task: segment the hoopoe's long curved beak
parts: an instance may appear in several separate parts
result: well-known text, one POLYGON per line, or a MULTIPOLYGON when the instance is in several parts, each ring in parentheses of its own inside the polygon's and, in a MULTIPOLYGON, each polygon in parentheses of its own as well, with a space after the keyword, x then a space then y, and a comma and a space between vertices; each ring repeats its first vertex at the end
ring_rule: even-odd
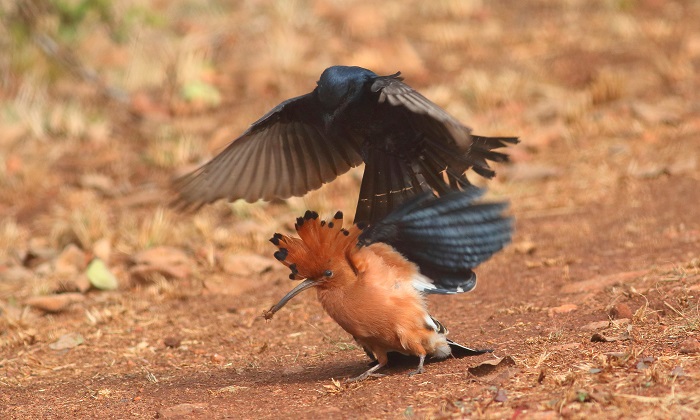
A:
POLYGON ((263 313, 264 318, 268 320, 272 318, 276 312, 286 305, 288 301, 289 301, 297 295, 305 290, 315 286, 318 284, 318 280, 312 279, 306 279, 285 295, 279 302, 263 313))

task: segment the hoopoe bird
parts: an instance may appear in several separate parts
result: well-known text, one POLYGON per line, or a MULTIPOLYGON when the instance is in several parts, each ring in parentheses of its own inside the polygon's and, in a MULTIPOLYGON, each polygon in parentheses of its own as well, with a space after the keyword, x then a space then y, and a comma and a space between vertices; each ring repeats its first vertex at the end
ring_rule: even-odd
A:
POLYGON ((507 160, 507 155, 495 150, 520 141, 515 137, 487 137, 474 135, 469 128, 405 83, 399 73, 382 76, 361 67, 333 66, 324 71, 312 92, 284 101, 255 122, 220 153, 197 170, 176 180, 173 185, 177 196, 172 205, 181 208, 197 208, 220 199, 254 201, 301 196, 333 180, 353 167, 366 163, 355 216, 355 222, 376 223, 403 202, 426 191, 434 191, 439 195, 468 187, 470 183, 464 173, 470 169, 484 177, 491 178, 495 174, 488 161, 501 162, 507 160))
POLYGON ((424 293, 453 294, 471 291, 476 286, 476 276, 472 269, 501 249, 510 241, 512 233, 512 219, 503 215, 507 203, 473 203, 484 191, 472 187, 465 191, 450 193, 438 198, 428 193, 413 198, 382 220, 366 228, 356 224, 344 229, 342 212, 337 212, 331 221, 320 221, 317 212, 308 211, 294 224, 299 238, 275 233, 270 241, 279 248, 273 256, 291 270, 290 279, 304 280, 263 314, 268 320, 289 301, 304 290, 315 288, 319 301, 329 316, 348 332, 377 364, 349 381, 359 381, 371 376, 388 363, 388 353, 395 352, 420 357, 418 368, 410 374, 423 373, 425 357, 445 358, 454 351, 466 355, 481 354, 490 350, 474 350, 449 340, 444 326, 428 313, 424 293))

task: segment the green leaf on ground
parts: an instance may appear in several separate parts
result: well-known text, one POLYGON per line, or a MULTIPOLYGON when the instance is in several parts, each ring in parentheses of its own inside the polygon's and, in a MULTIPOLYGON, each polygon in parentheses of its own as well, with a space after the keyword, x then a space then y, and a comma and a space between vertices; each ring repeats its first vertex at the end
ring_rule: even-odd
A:
POLYGON ((118 287, 118 280, 101 259, 95 257, 88 266, 86 273, 91 284, 96 288, 102 290, 116 290, 118 287))

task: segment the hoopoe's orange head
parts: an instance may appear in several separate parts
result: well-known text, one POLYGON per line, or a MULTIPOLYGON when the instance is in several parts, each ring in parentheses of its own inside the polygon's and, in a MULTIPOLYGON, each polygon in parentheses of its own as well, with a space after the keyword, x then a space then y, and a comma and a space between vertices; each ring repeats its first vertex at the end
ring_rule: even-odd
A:
POLYGON ((349 256, 356 248, 358 238, 362 230, 356 225, 351 226, 347 229, 343 227, 343 214, 339 210, 329 222, 321 220, 316 212, 308 211, 301 217, 297 218, 295 226, 299 238, 291 237, 277 233, 269 240, 279 249, 274 253, 275 258, 291 269, 290 279, 297 280, 308 279, 296 287, 269 311, 264 315, 268 319, 293 297, 302 291, 314 286, 323 287, 331 287, 336 283, 355 276, 355 271, 351 264, 349 256))
POLYGON ((348 253, 354 249, 361 231, 358 227, 353 225, 347 229, 343 227, 343 213, 338 211, 330 221, 320 220, 317 212, 307 211, 303 217, 297 218, 295 226, 299 238, 291 237, 277 233, 269 240, 280 249, 273 256, 292 270, 289 278, 294 280, 307 279, 317 279, 330 278, 334 276, 333 269, 346 262, 348 253))

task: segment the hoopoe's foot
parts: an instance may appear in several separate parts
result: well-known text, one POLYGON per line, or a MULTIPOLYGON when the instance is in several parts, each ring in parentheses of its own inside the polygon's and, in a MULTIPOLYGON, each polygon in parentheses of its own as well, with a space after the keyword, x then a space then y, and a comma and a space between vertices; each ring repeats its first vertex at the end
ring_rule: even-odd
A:
POLYGON ((413 376, 417 374, 421 374, 424 373, 424 368, 422 367, 420 367, 415 370, 408 373, 409 376, 413 376))
POLYGON ((366 379, 371 376, 374 377, 381 377, 386 376, 385 374, 381 374, 375 373, 374 372, 379 369, 386 365, 381 363, 374 366, 365 372, 358 376, 353 378, 349 378, 344 381, 348 383, 349 383, 361 381, 366 379))
POLYGON ((387 376, 386 374, 372 373, 368 373, 366 372, 354 378, 349 378, 345 380, 346 383, 350 383, 362 381, 368 378, 369 377, 375 377, 379 378, 382 377, 387 376))
POLYGON ((420 361, 418 366, 417 369, 409 373, 409 376, 414 376, 412 375, 420 374, 424 372, 424 361, 426 356, 425 355, 421 355, 420 357, 420 361))

